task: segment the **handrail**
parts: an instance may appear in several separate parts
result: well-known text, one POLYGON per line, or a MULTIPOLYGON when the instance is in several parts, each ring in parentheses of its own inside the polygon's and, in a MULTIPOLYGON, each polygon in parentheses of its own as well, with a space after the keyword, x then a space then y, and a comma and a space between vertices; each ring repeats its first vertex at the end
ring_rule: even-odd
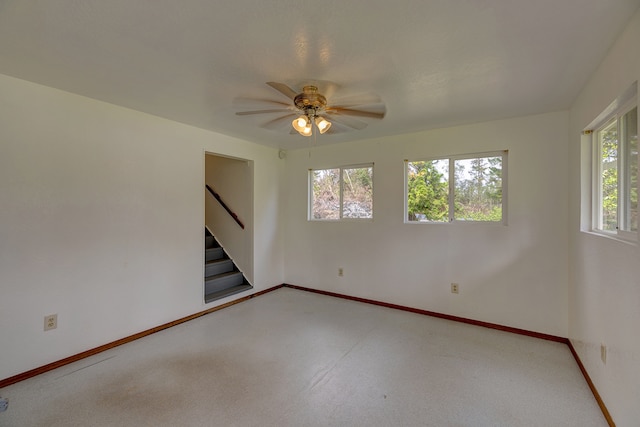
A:
POLYGON ((242 229, 245 229, 245 227, 238 217, 224 202, 218 193, 217 193, 207 184, 205 184, 206 188, 221 205, 242 229))

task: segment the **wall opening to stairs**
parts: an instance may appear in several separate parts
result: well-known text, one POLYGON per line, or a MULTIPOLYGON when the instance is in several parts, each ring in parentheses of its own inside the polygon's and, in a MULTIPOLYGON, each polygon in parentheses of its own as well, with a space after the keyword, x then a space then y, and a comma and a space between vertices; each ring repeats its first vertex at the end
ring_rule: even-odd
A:
POLYGON ((247 282, 253 283, 253 224, 254 162, 249 160, 228 157, 213 153, 205 152, 205 184, 210 186, 222 199, 227 206, 234 212, 244 225, 243 230, 213 196, 203 187, 203 196, 205 200, 205 226, 215 238, 215 242, 224 248, 224 252, 233 262, 237 269, 242 272, 247 282))

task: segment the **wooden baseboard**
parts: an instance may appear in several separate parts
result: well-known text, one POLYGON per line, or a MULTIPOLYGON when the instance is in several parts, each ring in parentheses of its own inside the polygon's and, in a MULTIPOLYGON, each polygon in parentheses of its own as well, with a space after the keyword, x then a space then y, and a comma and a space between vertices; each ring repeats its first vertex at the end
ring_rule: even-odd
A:
POLYGON ((567 340, 567 344, 578 366, 581 371, 599 406, 606 420, 610 427, 615 427, 615 424, 607 408, 597 390, 581 360, 574 347, 570 340, 567 340))
POLYGON ((248 300, 285 286, 281 284, 226 303, 191 315, 135 334, 118 340, 48 364, 7 378, 0 381, 0 388, 6 387, 12 384, 28 379, 57 368, 80 360, 141 338, 208 314, 222 309, 248 300))
POLYGON ((284 284, 284 287, 306 291, 334 297, 386 307, 439 318, 483 327, 532 337, 562 343, 568 343, 567 338, 506 326, 492 323, 475 320, 451 315, 394 304, 373 300, 325 291, 288 284, 284 284))

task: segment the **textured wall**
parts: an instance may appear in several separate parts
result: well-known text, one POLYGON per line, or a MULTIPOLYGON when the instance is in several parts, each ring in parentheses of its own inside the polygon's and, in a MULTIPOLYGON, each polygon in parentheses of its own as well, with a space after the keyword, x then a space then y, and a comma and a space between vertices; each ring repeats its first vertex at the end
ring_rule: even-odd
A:
POLYGON ((260 261, 254 268, 254 284, 256 291, 282 283, 282 251, 278 201, 282 165, 276 150, 12 78, 0 75, 0 201, 0 334, 1 350, 0 378, 5 378, 208 308, 203 302, 204 155, 209 151, 254 161, 256 194, 253 206, 261 214, 254 227, 254 248, 260 261), (57 312, 58 329, 43 333, 43 317, 57 312))

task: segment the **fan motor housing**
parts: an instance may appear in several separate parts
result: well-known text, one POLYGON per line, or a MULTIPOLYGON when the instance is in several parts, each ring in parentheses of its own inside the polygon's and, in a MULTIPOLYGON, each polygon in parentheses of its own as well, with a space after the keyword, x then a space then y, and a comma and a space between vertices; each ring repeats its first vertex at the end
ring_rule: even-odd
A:
POLYGON ((306 112, 317 112, 325 108, 327 103, 326 99, 323 95, 318 93, 318 88, 314 86, 308 85, 303 87, 303 92, 297 95, 294 99, 294 103, 297 108, 306 112))

